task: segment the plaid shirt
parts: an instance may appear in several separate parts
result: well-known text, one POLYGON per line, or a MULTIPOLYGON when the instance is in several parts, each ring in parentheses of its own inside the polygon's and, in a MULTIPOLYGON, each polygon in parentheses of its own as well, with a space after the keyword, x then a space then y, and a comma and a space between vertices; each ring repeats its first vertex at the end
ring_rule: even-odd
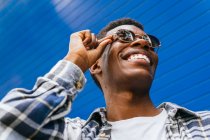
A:
MULTIPOLYGON (((82 88, 86 81, 86 80, 81 70, 75 65, 70 62, 62 60, 47 74, 43 77, 38 78, 37 82, 32 90, 20 89, 15 89, 9 92, 0 103, 0 140, 8 140, 35 139, 42 140, 53 139, 60 140, 58 139, 75 140, 107 140, 111 139, 111 131, 112 127, 106 119, 106 108, 101 108, 97 109, 92 113, 87 121, 82 120, 79 118, 69 119, 71 118, 63 118, 70 112, 71 104, 77 94, 82 88)), ((166 139, 171 140, 210 140, 210 112, 205 111, 201 112, 194 112, 174 104, 170 103, 164 103, 159 106, 159 108, 165 108, 168 114, 167 122, 165 123, 166 139)))

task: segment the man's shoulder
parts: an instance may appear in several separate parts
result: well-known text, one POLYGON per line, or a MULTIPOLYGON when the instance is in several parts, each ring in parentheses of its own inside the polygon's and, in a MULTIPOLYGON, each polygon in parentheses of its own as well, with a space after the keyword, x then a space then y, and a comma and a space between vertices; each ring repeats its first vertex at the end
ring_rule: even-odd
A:
POLYGON ((158 107, 161 108, 165 108, 168 113, 168 115, 172 117, 173 118, 177 116, 181 117, 182 118, 210 118, 210 111, 193 111, 189 109, 182 106, 178 105, 174 103, 169 102, 165 102, 163 103, 158 107))
POLYGON ((206 110, 208 111, 197 111, 196 113, 203 119, 207 119, 208 118, 210 122, 210 111, 206 110))

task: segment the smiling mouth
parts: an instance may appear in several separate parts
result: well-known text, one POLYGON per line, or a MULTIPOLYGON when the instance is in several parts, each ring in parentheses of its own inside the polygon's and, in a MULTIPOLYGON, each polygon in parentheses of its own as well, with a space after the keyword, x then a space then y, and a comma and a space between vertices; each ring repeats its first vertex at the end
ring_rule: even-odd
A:
POLYGON ((144 51, 146 50, 139 49, 135 49, 131 48, 128 50, 123 51, 125 52, 120 53, 120 57, 124 60, 126 60, 128 62, 134 63, 138 63, 144 65, 146 64, 150 66, 153 66, 154 63, 153 62, 152 56, 151 55, 153 54, 149 54, 151 53, 144 51))
POLYGON ((134 54, 130 55, 127 59, 128 61, 133 62, 140 60, 144 60, 145 61, 149 64, 151 63, 150 60, 146 55, 142 54, 134 54))

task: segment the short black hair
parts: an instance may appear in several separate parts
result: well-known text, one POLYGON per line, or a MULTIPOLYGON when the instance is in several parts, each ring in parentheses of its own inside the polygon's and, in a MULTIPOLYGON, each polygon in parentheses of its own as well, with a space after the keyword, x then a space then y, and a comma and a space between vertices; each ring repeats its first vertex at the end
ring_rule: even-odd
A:
POLYGON ((105 37, 108 31, 109 31, 119 26, 124 25, 133 25, 141 29, 142 30, 144 30, 144 28, 142 24, 133 19, 129 18, 123 18, 119 19, 112 21, 103 28, 102 28, 98 34, 97 33, 97 38, 100 39, 105 37))
MULTIPOLYGON (((124 25, 133 25, 139 28, 144 31, 144 28, 142 24, 133 19, 129 18, 123 18, 119 19, 112 21, 105 26, 105 27, 101 29, 99 33, 97 34, 97 38, 100 39, 105 37, 108 31, 109 31, 119 26, 124 25)), ((93 74, 91 74, 91 76, 94 81, 98 87, 102 90, 101 86, 99 82, 93 74)))

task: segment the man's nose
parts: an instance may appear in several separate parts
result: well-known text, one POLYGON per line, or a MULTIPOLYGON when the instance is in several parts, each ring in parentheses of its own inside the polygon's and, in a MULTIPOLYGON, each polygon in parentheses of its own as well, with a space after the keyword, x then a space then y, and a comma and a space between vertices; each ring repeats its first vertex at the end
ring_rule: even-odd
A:
POLYGON ((136 47, 141 47, 145 49, 149 49, 151 44, 147 41, 143 39, 137 38, 138 39, 134 39, 136 40, 132 42, 131 46, 136 47))

